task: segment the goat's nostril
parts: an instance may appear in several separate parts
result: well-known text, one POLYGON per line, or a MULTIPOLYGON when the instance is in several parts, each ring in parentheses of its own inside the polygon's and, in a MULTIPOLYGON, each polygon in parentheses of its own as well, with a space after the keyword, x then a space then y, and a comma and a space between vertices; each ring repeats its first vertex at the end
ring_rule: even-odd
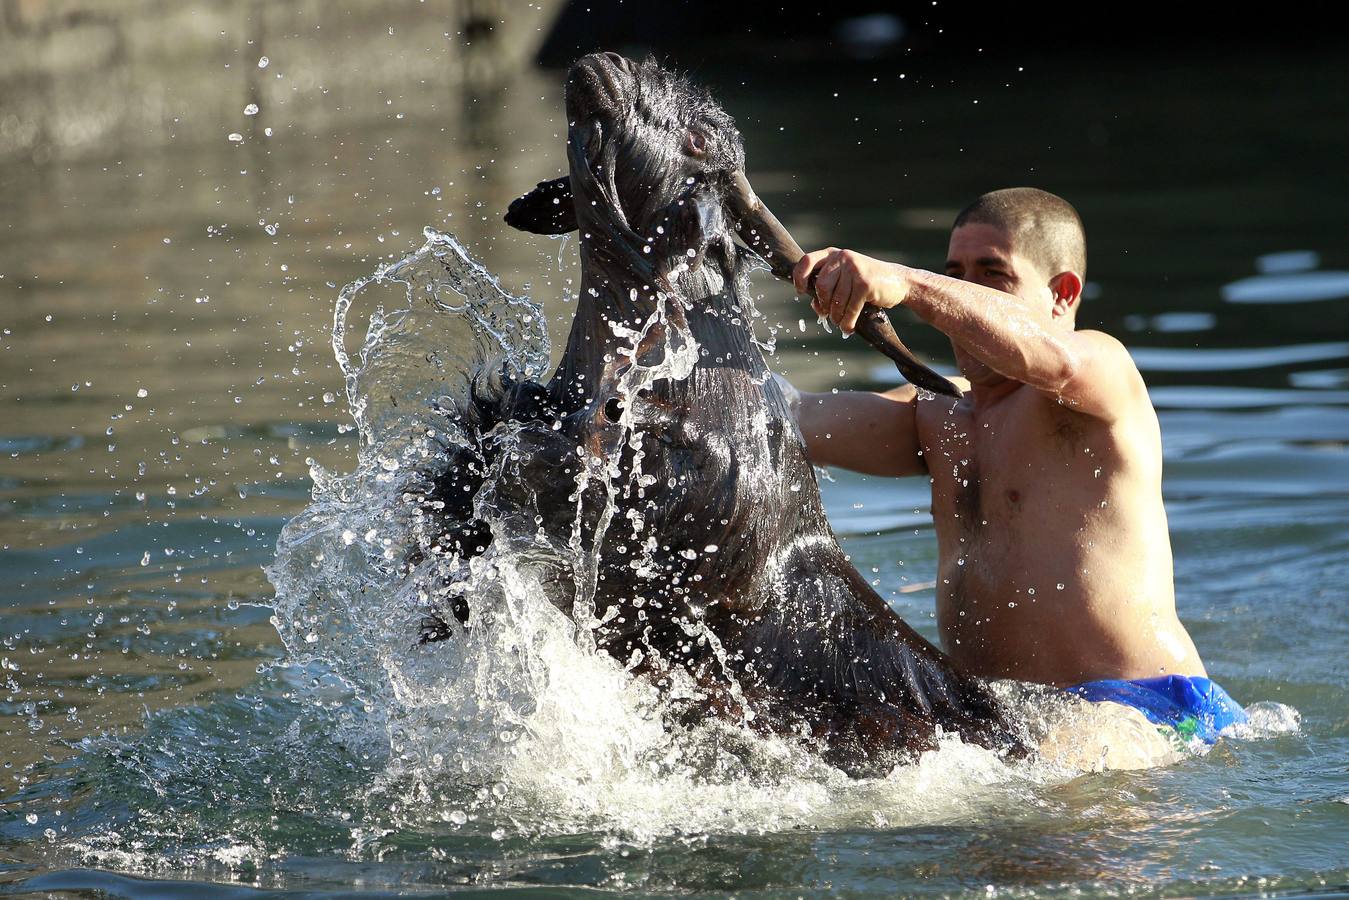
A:
POLYGON ((619 421, 621 417, 623 406, 619 397, 611 397, 603 404, 603 414, 609 421, 615 423, 619 421))
POLYGON ((612 51, 606 51, 602 54, 609 60, 609 62, 622 71, 626 72, 629 71, 629 61, 621 55, 612 51))

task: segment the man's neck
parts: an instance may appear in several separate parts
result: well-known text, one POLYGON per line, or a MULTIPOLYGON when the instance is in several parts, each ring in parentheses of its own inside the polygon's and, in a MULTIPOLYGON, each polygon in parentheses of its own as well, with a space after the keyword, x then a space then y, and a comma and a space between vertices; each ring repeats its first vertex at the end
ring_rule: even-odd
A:
POLYGON ((1003 398, 1023 385, 997 372, 957 345, 953 345, 958 368, 971 385, 970 395, 975 406, 986 406, 1003 398))

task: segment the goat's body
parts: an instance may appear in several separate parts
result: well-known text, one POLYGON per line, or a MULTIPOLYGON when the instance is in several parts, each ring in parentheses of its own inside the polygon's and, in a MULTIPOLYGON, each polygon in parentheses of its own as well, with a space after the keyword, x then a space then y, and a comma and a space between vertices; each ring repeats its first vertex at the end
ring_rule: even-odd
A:
MULTIPOLYGON (((758 731, 806 738, 832 763, 855 773, 883 771, 899 760, 934 745, 938 727, 985 746, 1011 746, 1016 742, 984 685, 954 669, 944 655, 906 625, 850 565, 829 526, 802 439, 751 335, 731 276, 723 292, 684 303, 668 297, 677 327, 697 342, 697 362, 685 378, 657 378, 623 401, 632 408, 615 423, 613 355, 621 344, 586 308, 596 303, 585 283, 568 350, 548 385, 514 384, 478 413, 484 426, 515 419, 513 460, 503 466, 486 435, 469 467, 443 473, 432 498, 445 503, 444 532, 464 556, 479 552, 485 533, 463 502, 486 472, 498 473, 492 488, 495 513, 528 534, 552 602, 571 615, 578 598, 593 604, 596 644, 638 674, 666 684, 676 667, 691 676, 700 697, 682 704, 683 716, 719 715, 745 722, 758 731)), ((605 292, 626 291, 609 276, 605 292)))
MULTIPOLYGON (((512 204, 507 223, 535 233, 580 232, 582 282, 567 347, 549 384, 521 383, 479 396, 460 412, 460 429, 477 433, 476 446, 457 448, 430 492, 441 551, 470 558, 503 539, 532 570, 555 605, 593 630, 596 643, 636 674, 660 685, 694 685, 677 693, 681 717, 723 716, 764 732, 807 739, 829 760, 852 772, 877 772, 935 743, 940 728, 987 747, 1020 748, 991 693, 901 621, 850 565, 828 523, 804 443, 750 330, 750 306, 741 299, 744 258, 730 235, 790 238, 758 201, 727 204, 731 185, 746 193, 743 146, 731 120, 707 94, 652 62, 638 65, 615 54, 596 54, 578 61, 567 82, 569 176, 542 184, 512 204), (474 517, 474 499, 488 490, 494 528, 474 517)), ((428 617, 425 640, 451 636, 450 617, 470 622, 472 598, 458 598, 428 617)))

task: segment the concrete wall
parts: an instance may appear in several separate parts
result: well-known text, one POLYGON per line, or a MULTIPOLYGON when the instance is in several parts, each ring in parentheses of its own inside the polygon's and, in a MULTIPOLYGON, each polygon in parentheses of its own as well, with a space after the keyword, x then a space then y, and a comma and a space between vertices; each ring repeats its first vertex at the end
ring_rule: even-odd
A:
POLYGON ((39 164, 50 159, 97 156, 166 143, 218 140, 231 130, 266 128, 270 112, 285 106, 287 124, 318 132, 336 112, 397 101, 410 92, 421 98, 472 83, 487 84, 527 65, 557 12, 560 0, 367 0, 359 3, 305 0, 0 0, 0 161, 26 158, 39 164), (251 102, 263 111, 240 124, 240 111, 251 102), (257 65, 263 55, 270 59, 266 69, 257 65))

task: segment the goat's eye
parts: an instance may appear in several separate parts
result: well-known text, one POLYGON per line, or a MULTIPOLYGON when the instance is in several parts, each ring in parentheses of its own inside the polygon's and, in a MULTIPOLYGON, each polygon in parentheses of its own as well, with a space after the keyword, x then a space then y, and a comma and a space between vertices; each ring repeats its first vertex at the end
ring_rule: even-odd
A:
POLYGON ((685 135, 684 144, 684 151, 688 154, 697 157, 702 157, 706 152, 707 141, 705 136, 699 132, 692 130, 688 130, 685 135))

